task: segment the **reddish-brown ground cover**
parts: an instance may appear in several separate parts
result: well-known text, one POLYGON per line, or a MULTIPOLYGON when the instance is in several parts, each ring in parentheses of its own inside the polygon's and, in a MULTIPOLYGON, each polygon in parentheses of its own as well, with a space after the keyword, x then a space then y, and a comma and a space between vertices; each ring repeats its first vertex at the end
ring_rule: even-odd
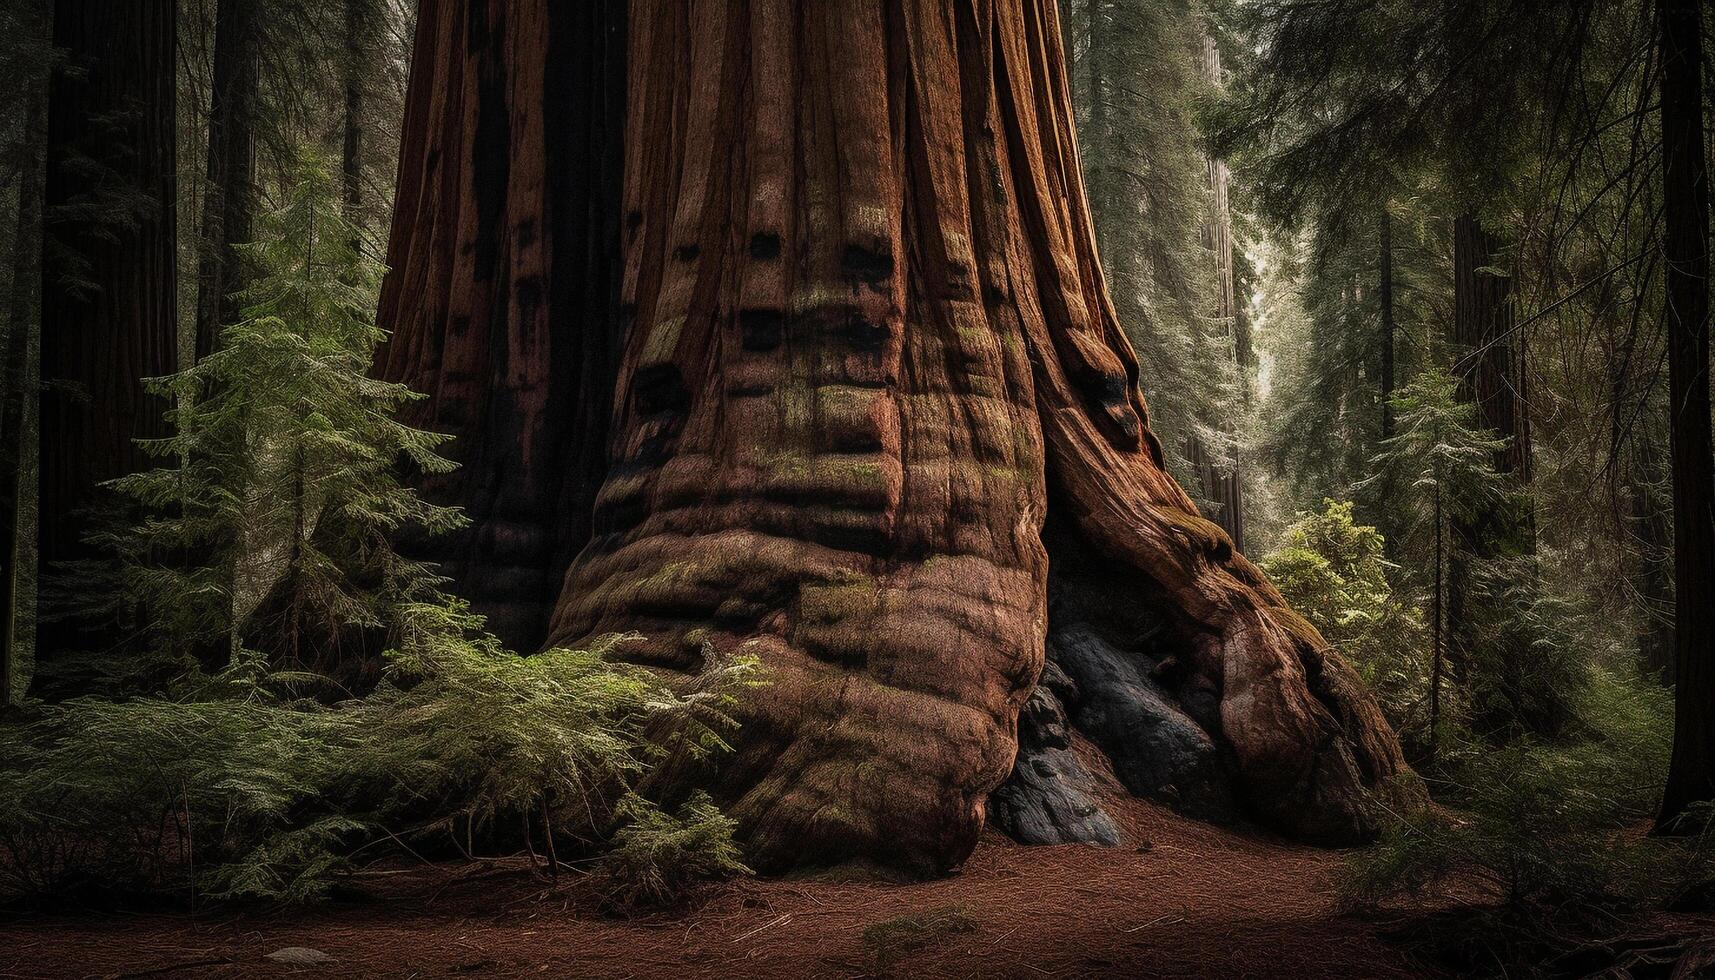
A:
POLYGON ((632 920, 605 918, 578 885, 555 893, 517 864, 489 870, 408 869, 359 879, 371 899, 288 913, 37 916, 0 919, 0 977, 127 976, 238 977, 317 973, 329 976, 454 976, 732 977, 789 976, 1034 977, 1038 976, 1401 977, 1426 973, 1383 937, 1384 925, 1340 914, 1334 895, 1341 854, 1188 822, 1146 802, 1113 804, 1135 843, 1125 847, 1022 847, 991 831, 957 877, 901 885, 837 875, 739 882, 714 891, 691 911, 632 920), (315 948, 335 958, 322 967, 290 967, 269 962, 266 954, 293 945, 315 948))

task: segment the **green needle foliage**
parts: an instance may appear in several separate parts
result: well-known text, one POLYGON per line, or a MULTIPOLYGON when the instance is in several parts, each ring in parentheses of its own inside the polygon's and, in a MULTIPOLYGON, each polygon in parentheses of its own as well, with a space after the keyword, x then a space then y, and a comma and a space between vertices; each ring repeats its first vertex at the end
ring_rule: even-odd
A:
POLYGON ((218 661, 245 642, 296 664, 331 670, 339 666, 339 644, 354 631, 381 629, 399 604, 423 598, 437 581, 430 569, 397 553, 389 543, 404 528, 437 535, 465 522, 455 509, 433 506, 401 485, 401 463, 428 474, 448 471, 454 465, 436 453, 446 437, 400 424, 394 411, 417 394, 367 377, 371 353, 384 334, 372 319, 378 268, 354 247, 358 231, 340 215, 332 180, 318 160, 303 160, 279 207, 262 220, 263 240, 244 249, 258 276, 244 295, 242 319, 223 330, 221 347, 184 372, 153 382, 154 390, 173 399, 175 435, 146 445, 166 466, 116 480, 112 487, 132 506, 93 542, 114 558, 82 567, 64 604, 114 603, 161 652, 218 661), (317 629, 311 624, 341 624, 342 630, 317 629))
POLYGON ((661 907, 677 903, 698 881, 747 873, 732 837, 737 825, 719 810, 705 792, 698 791, 672 815, 633 793, 620 801, 618 811, 628 824, 614 835, 612 850, 604 857, 599 871, 605 879, 604 902, 618 911, 661 907))
POLYGON ((1394 586, 1399 569, 1384 557, 1385 541, 1376 528, 1356 522, 1353 503, 1327 499, 1322 512, 1303 515, 1283 532, 1281 546, 1264 557, 1260 564, 1294 609, 1306 617, 1360 672, 1412 754, 1419 754, 1429 741, 1429 685, 1431 669, 1425 626, 1413 596, 1394 586))
MULTIPOLYGON (((411 647, 390 656, 386 680, 366 698, 328 706, 291 694, 303 678, 271 672, 260 657, 246 653, 217 675, 192 673, 157 695, 117 699, 89 697, 53 705, 32 704, 20 720, 0 726, 0 893, 32 899, 172 893, 191 901, 242 898, 301 901, 322 897, 362 849, 400 839, 456 840, 463 847, 521 827, 544 847, 557 839, 587 850, 619 828, 637 825, 631 836, 658 832, 667 818, 626 790, 671 751, 721 752, 734 696, 755 681, 753 662, 715 662, 692 692, 671 692, 645 671, 610 664, 603 657, 622 637, 583 651, 557 650, 526 659, 502 650, 456 602, 439 607, 419 609, 411 647)), ((672 851, 630 855, 615 866, 639 877, 640 899, 654 900, 693 878, 739 873, 729 826, 700 811, 679 816, 699 827, 672 851)))
POLYGON ((369 315, 375 270, 350 244, 358 236, 339 214, 325 169, 309 159, 249 253, 259 275, 217 352, 155 386, 175 398, 176 436, 149 445, 166 466, 114 482, 126 508, 95 541, 110 557, 78 568, 80 601, 121 606, 160 668, 149 672, 130 654, 108 667, 127 677, 113 696, 30 703, 0 726, 0 893, 32 899, 170 892, 195 901, 233 899, 306 900, 322 896, 359 853, 386 854, 374 845, 429 837, 465 850, 495 839, 543 849, 555 873, 559 846, 593 850, 618 831, 608 875, 633 906, 669 901, 696 879, 742 873, 729 822, 704 798, 669 816, 629 790, 667 757, 697 759, 726 750, 735 696, 755 682, 755 662, 706 655, 707 668, 690 686, 670 689, 655 674, 608 659, 627 636, 525 658, 503 649, 462 601, 441 594, 433 569, 394 550, 398 533, 439 534, 463 524, 457 511, 427 504, 400 482, 402 467, 445 472, 439 436, 399 424, 393 412, 415 394, 364 376, 382 332, 369 315), (338 695, 363 669, 371 672, 363 698, 338 695), (345 644, 353 636, 381 643, 377 657, 345 644))

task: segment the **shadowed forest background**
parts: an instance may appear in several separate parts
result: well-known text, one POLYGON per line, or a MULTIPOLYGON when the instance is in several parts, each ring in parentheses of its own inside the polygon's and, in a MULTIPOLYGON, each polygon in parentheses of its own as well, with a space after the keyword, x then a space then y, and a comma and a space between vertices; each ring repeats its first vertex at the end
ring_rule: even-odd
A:
POLYGON ((290 930, 338 936, 348 969, 631 972, 752 969, 764 974, 1355 975, 1698 976, 1714 967, 1715 472, 1709 387, 1712 18, 1700 0, 852 0, 518 0, 12 0, 0 28, 0 933, 17 936, 20 975, 316 967, 328 955, 290 930), (423 951, 443 897, 478 917, 483 956, 423 951), (569 917, 558 961, 515 930, 539 914, 569 917), (236 923, 290 954, 266 964, 236 923), (110 928, 99 912, 151 911, 110 928))

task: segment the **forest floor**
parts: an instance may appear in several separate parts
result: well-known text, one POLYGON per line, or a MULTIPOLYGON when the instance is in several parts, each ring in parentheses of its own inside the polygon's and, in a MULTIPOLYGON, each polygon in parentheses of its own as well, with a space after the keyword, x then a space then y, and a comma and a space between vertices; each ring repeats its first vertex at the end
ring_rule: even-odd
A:
POLYGON ((1021 846, 991 831, 956 877, 903 885, 833 873, 712 885, 688 911, 627 920, 603 916, 581 883, 553 890, 521 861, 477 866, 395 868, 359 876, 361 896, 302 911, 0 917, 0 978, 125 977, 218 978, 287 975, 355 977, 516 976, 579 977, 1156 977, 1423 977, 1443 974, 1408 955, 1402 942, 1437 910, 1419 907, 1380 919, 1342 915, 1335 897, 1343 854, 1203 825, 1142 802, 1128 801, 1117 815, 1137 845, 1121 848, 1021 846), (298 946, 330 958, 314 966, 268 958, 298 946))

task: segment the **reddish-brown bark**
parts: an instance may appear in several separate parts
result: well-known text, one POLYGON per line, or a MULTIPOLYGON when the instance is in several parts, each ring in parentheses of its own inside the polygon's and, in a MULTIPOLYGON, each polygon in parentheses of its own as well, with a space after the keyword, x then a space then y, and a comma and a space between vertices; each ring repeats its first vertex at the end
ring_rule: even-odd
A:
POLYGON ((377 354, 377 372, 430 396, 408 409, 408 422, 454 435, 449 454, 464 465, 424 487, 430 498, 464 506, 474 526, 449 540, 421 545, 504 640, 523 650, 539 644, 567 562, 587 539, 592 495, 601 477, 618 342, 612 299, 612 266, 617 258, 625 9, 623 0, 577 3, 426 0, 421 6, 404 125, 395 213, 380 320, 395 335, 377 354))
POLYGON ((397 332, 378 356, 378 370, 428 393, 411 421, 452 433, 461 471, 428 484, 432 497, 468 506, 476 527, 439 552, 452 579, 515 645, 578 644, 610 631, 638 633, 623 655, 693 683, 710 654, 759 657, 770 682, 742 698, 733 752, 711 762, 674 758, 648 788, 666 797, 706 784, 738 820, 751 857, 763 869, 858 858, 929 873, 957 866, 978 839, 989 795, 1014 765, 1017 715, 1043 664, 1051 554, 1042 529, 1051 510, 1068 556, 1060 585, 1086 572, 1165 629, 1145 652, 1220 749, 1224 777, 1248 812, 1288 831, 1333 840, 1373 829, 1373 791, 1407 774, 1391 731, 1349 670, 1165 473, 1138 386, 1137 365, 1106 295, 1078 169, 1056 11, 1046 0, 698 1, 603 5, 427 0, 421 13, 382 319, 397 332))
MULTIPOLYGON (((170 374, 176 367, 176 316, 174 64, 175 3, 171 0, 65 0, 55 4, 53 43, 66 53, 68 68, 55 72, 49 99, 45 198, 41 360, 39 561, 49 576, 57 562, 85 556, 85 523, 77 514, 102 482, 144 468, 150 460, 133 440, 166 435, 165 402, 146 394, 142 379, 170 374)), ((45 653, 78 641, 74 633, 44 625, 37 644, 45 653)))
POLYGON ((1350 671, 1166 474, 1138 387, 1137 366, 1105 292, 1077 163, 1056 12, 1047 0, 830 2, 680 0, 631 11, 622 309, 631 322, 616 394, 611 469, 596 501, 593 539, 568 572, 549 641, 574 644, 611 631, 637 631, 629 657, 691 678, 711 652, 760 657, 772 684, 743 702, 735 751, 709 771, 687 759, 664 770, 658 792, 712 782, 763 868, 864 858, 929 872, 957 866, 976 841, 988 795, 1013 765, 1016 717, 1042 666, 1049 557, 1040 531, 1049 512, 1168 619, 1182 688, 1213 692, 1219 708, 1210 725, 1248 812, 1289 831, 1333 840, 1372 829, 1371 790, 1405 772, 1394 737, 1350 671))

